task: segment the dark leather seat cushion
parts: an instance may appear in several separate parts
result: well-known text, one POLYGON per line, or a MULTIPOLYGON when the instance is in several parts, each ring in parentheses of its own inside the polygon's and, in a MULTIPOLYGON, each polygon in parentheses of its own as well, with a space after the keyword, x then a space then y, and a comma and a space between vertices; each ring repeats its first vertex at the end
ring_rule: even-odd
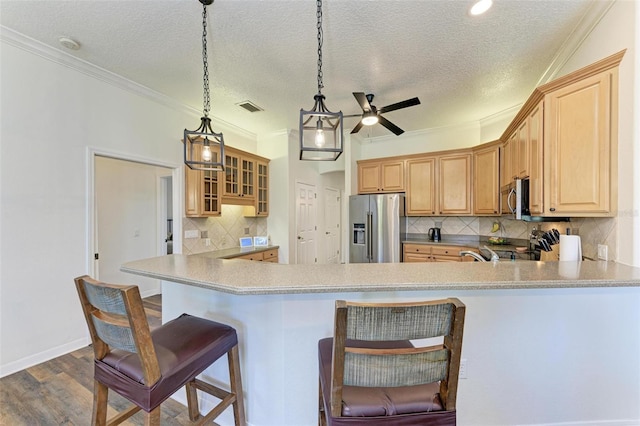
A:
POLYGON ((137 354, 119 350, 114 350, 101 360, 95 360, 95 379, 104 384, 148 412, 154 409, 181 387, 198 375, 238 343, 236 330, 228 325, 184 314, 151 332, 162 378, 150 387, 143 383, 143 373, 137 354))
MULTIPOLYGON (((319 341, 318 350, 321 388, 324 398, 327 424, 339 426, 344 425, 383 425, 404 426, 417 425, 456 426, 456 411, 444 411, 439 395, 439 383, 431 383, 423 385, 391 388, 368 388, 348 386, 343 386, 342 417, 331 417, 329 405, 331 389, 331 371, 333 338, 327 338, 319 341)), ((368 342, 353 346, 383 347, 412 347, 411 342, 368 342)))

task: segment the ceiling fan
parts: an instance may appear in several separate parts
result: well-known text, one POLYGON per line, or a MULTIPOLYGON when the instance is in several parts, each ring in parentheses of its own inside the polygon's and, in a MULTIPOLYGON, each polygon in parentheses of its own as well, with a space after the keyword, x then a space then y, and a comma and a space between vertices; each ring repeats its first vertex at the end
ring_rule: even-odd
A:
POLYGON ((353 94, 363 111, 362 115, 358 114, 344 116, 347 117, 353 117, 360 116, 361 119, 351 132, 352 134, 356 133, 364 126, 370 126, 379 123, 385 127, 396 135, 404 134, 404 131, 381 115, 381 114, 392 111, 413 106, 420 104, 420 100, 416 97, 403 101, 382 107, 383 108, 378 109, 371 103, 375 95, 371 94, 366 95, 362 92, 353 92, 353 94))

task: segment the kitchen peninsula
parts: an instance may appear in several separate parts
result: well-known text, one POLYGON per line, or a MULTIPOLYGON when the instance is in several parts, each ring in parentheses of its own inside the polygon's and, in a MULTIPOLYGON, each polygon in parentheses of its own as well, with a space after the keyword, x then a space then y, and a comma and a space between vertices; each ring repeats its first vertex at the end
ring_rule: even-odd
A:
MULTIPOLYGON (((205 256, 169 255, 124 264, 121 271, 162 280, 163 322, 185 312, 230 324, 238 330, 241 346, 241 356, 248 422, 252 425, 300 426, 317 424, 317 340, 332 334, 334 303, 336 299, 368 301, 399 301, 458 297, 468 306, 462 357, 467 361, 467 378, 459 381, 458 420, 460 425, 604 422, 616 419, 637 419, 637 402, 640 398, 640 347, 636 344, 618 347, 631 334, 640 335, 640 269, 610 262, 516 262, 439 264, 370 264, 292 265, 209 258, 205 256), (509 410, 489 410, 485 407, 500 406, 509 410)), ((207 380, 225 376, 224 366, 213 366, 206 375, 207 380)), ((232 424, 230 416, 221 418, 221 425, 232 424)))

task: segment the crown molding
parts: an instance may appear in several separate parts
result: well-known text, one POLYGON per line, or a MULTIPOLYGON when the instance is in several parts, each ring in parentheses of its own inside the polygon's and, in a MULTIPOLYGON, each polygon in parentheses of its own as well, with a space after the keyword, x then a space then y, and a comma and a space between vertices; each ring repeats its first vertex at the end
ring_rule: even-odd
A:
MULTIPOLYGON (((187 105, 161 93, 79 58, 60 50, 54 48, 0 24, 0 41, 50 61, 74 70, 90 77, 152 101, 177 111, 198 117, 202 116, 202 111, 187 105)), ((216 125, 241 136, 256 140, 256 134, 212 115, 211 116, 216 125)))
POLYGON ((536 87, 553 80, 564 66, 580 47, 613 5, 616 0, 607 0, 605 1, 596 1, 591 3, 591 6, 556 53, 550 64, 537 82, 536 87))

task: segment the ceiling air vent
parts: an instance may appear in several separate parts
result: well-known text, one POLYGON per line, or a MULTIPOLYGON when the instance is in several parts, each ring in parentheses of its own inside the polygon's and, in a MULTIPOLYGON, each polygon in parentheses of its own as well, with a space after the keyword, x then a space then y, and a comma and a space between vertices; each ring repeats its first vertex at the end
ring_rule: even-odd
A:
POLYGON ((252 113, 261 111, 265 111, 264 110, 250 101, 244 101, 237 104, 237 105, 246 110, 252 113))

